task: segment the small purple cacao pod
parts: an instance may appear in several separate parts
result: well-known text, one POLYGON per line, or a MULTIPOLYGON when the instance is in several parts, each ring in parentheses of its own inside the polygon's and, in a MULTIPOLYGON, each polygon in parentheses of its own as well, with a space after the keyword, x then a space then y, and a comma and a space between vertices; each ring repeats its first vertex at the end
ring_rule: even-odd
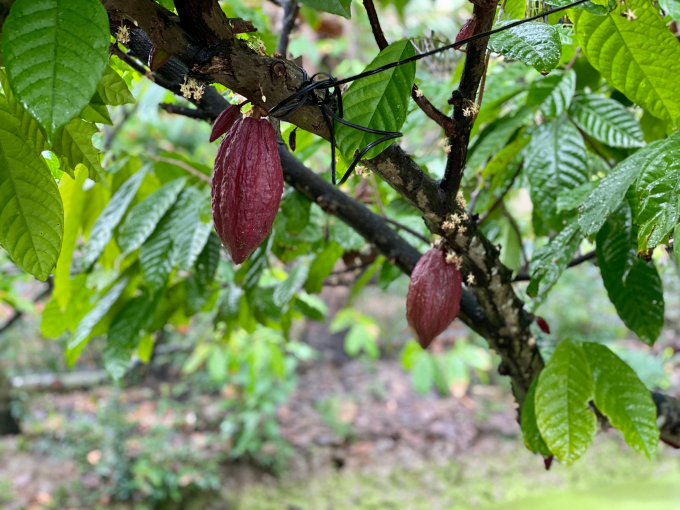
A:
POLYGON ((406 313, 408 324, 415 330, 420 344, 423 348, 427 348, 434 338, 444 331, 459 314, 462 291, 462 274, 455 266, 446 262, 446 253, 434 248, 427 251, 420 259, 413 270, 407 296, 406 313))
POLYGON ((211 143, 221 136, 229 131, 239 117, 240 115, 240 108, 236 105, 230 105, 218 116, 213 125, 209 141, 211 143))
POLYGON ((271 124, 263 119, 243 118, 237 120, 221 142, 215 162, 211 198, 213 218, 216 232, 236 264, 241 264, 261 243, 269 234, 278 211, 283 189, 283 172, 278 152, 275 132, 271 124))

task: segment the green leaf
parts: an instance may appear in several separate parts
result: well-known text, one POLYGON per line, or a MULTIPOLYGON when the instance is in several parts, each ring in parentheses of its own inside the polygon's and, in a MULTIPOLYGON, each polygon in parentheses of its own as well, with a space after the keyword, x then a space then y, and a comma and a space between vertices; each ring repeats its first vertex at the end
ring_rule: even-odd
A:
POLYGON ((677 225, 674 230, 673 241, 673 248, 674 254, 676 261, 676 265, 680 265, 680 225, 677 225))
POLYGON ((680 116, 680 81, 676 78, 680 73, 680 48, 675 37, 668 29, 654 6, 646 0, 631 0, 603 18, 583 11, 570 11, 570 16, 574 21, 574 30, 585 54, 594 67, 600 71, 607 80, 635 103, 647 109, 655 116, 676 122, 680 116), (627 7, 634 11, 637 18, 632 22, 619 15, 627 7))
POLYGON ((220 255, 221 243, 217 235, 213 232, 211 232, 205 245, 196 262, 196 269, 193 276, 198 280, 201 285, 206 286, 210 284, 214 279, 215 275, 220 259, 220 255))
MULTIPOLYGON (((411 91, 415 77, 416 63, 409 63, 382 72, 375 75, 354 81, 343 95, 344 117, 346 121, 377 130, 392 131, 399 131, 403 125, 407 115, 411 91)), ((370 143, 379 139, 381 135, 366 133, 336 122, 336 136, 338 147, 344 156, 351 160, 356 152, 361 150, 370 143)), ((410 40, 400 40, 386 47, 364 70, 371 70, 393 62, 415 56, 415 50, 410 40)), ((369 158, 375 157, 393 142, 389 140, 371 149, 364 157, 369 158)))
MULTIPOLYGON (((596 0, 592 1, 589 1, 574 7, 571 9, 583 9, 594 15, 601 16, 607 15, 610 9, 614 8, 616 4, 616 0, 596 0)), ((574 0, 549 0, 544 3, 556 7, 565 6, 571 4, 574 0)))
POLYGON ((96 93, 99 97, 104 105, 117 106, 136 102, 127 85, 123 79, 118 73, 109 66, 107 66, 104 71, 102 78, 97 87, 96 93))
POLYGON ((514 114, 502 117, 485 128, 474 145, 470 149, 467 161, 467 169, 474 170, 492 156, 493 154, 506 146, 508 141, 517 130, 519 128, 525 125, 530 121, 533 114, 532 110, 528 108, 522 108, 514 114))
POLYGON ((62 179, 58 185, 64 208, 64 233, 61 253, 57 261, 57 265, 54 276, 54 288, 52 296, 62 309, 66 307, 71 296, 71 281, 70 277, 72 257, 80 230, 85 203, 86 195, 83 188, 87 175, 87 169, 80 165, 76 171, 76 179, 62 179))
POLYGON ((322 252, 318 254, 310 266, 309 273, 305 287, 306 292, 310 293, 320 293, 322 289, 324 279, 329 276, 337 260, 344 253, 342 248, 336 241, 331 241, 322 252))
POLYGON ((680 132, 676 132, 669 138, 653 143, 638 153, 644 152, 645 158, 635 188, 639 200, 638 211, 634 222, 641 226, 638 235, 638 252, 654 247, 661 242, 676 225, 678 221, 678 201, 680 197, 680 132))
POLYGON ((546 457, 552 455, 539 431, 536 420, 535 407, 535 393, 539 378, 535 377, 531 384, 521 408, 520 424, 525 444, 528 449, 534 453, 539 453, 546 457))
POLYGON ((576 73, 572 70, 566 72, 559 70, 555 70, 549 75, 533 81, 529 89, 526 103, 528 107, 534 107, 539 106, 541 111, 545 117, 550 118, 556 117, 560 115, 569 108, 575 93, 576 81, 576 73))
POLYGON ((664 11, 668 15, 674 20, 680 19, 680 2, 677 0, 659 0, 659 5, 664 11))
POLYGON ((597 235, 597 257, 604 284, 610 298, 623 322, 647 344, 652 345, 660 333, 664 323, 664 303, 662 283, 654 265, 637 257, 635 238, 636 234, 628 204, 624 202, 617 212, 610 216, 597 235))
POLYGON ((54 135, 54 141, 51 149, 59 158, 62 169, 70 168, 74 170, 77 164, 82 164, 88 168, 90 178, 97 182, 106 183, 106 173, 100 164, 99 155, 99 151, 94 146, 92 142, 92 136, 99 131, 94 124, 76 118, 71 121, 54 135))
POLYGON ((89 104, 84 108, 80 114, 80 118, 88 122, 112 125, 114 125, 110 117, 107 107, 98 93, 96 91, 89 104))
POLYGON ((165 184, 149 195, 130 209, 125 221, 120 228, 117 242, 124 256, 140 248, 153 231, 160 220, 175 202, 186 183, 186 177, 181 177, 165 184))
MULTIPOLYGON (((539 72, 551 72, 558 64, 560 59, 562 46, 558 30, 554 26, 537 22, 530 22, 492 35, 489 41, 489 48, 493 51, 500 53, 507 59, 520 61, 532 66, 539 72)), ((493 28, 499 28, 512 22, 508 20, 496 24, 493 28)))
POLYGON ((90 338, 91 333, 97 324, 101 321, 121 295, 129 282, 129 276, 124 276, 119 280, 99 299, 95 305, 81 320, 77 326, 72 339, 69 343, 67 348, 66 355, 68 364, 72 367, 90 338))
POLYGON ((132 175, 114 194, 106 205, 93 225, 91 229, 89 238, 84 248, 80 263, 81 267, 87 270, 97 261, 113 237, 114 230, 118 225, 122 219, 128 207, 138 190, 146 174, 146 168, 144 167, 132 175))
POLYGON ((137 345, 141 330, 153 315, 154 299, 147 295, 141 295, 129 301, 121 310, 112 321, 107 337, 107 344, 102 353, 104 365, 108 373, 114 381, 118 381, 125 375, 130 363, 131 357, 137 345))
POLYGON ((177 262, 176 257, 176 253, 173 247, 175 235, 175 219, 173 212, 177 210, 176 206, 168 212, 163 217, 157 225, 153 233, 140 248, 139 259, 144 279, 151 292, 154 293, 160 290, 167 285, 169 276, 177 262))
POLYGON ((342 221, 336 218, 332 218, 330 221, 329 236, 331 240, 335 241, 346 251, 353 251, 360 250, 366 243, 365 239, 352 228, 342 221))
POLYGON ((79 114, 91 99, 107 65, 110 36, 107 12, 99 0, 17 0, 13 5, 2 29, 2 51, 11 86, 17 97, 33 117, 37 119, 46 130, 49 138, 53 138, 57 130, 79 114))
POLYGON ((291 270, 287 278, 276 287, 273 294, 273 300, 275 305, 281 307, 289 303, 297 291, 301 289, 307 279, 310 269, 309 265, 302 263, 291 270))
POLYGON ((434 383, 437 369, 433 358, 428 351, 421 351, 413 363, 411 370, 412 385, 417 392, 424 395, 428 392, 434 383))
POLYGON ((612 147, 632 148, 643 147, 645 144, 642 131, 638 122, 633 115, 618 101, 596 94, 577 93, 569 110, 569 115, 576 125, 593 138, 612 147))
POLYGON ((540 374, 535 397, 536 420, 540 433, 549 449, 562 462, 568 466, 581 457, 594 438, 597 428, 597 418, 589 408, 589 401, 594 397, 594 384, 585 350, 579 342, 566 339, 558 345, 548 363, 540 374))
POLYGON ((296 310, 315 321, 324 321, 328 313, 328 308, 326 304, 323 300, 316 296, 308 294, 305 292, 301 292, 296 295, 293 307, 296 310))
POLYGON ((563 217, 556 212, 556 200, 559 193, 566 189, 575 189, 589 180, 584 141, 575 125, 565 117, 561 116, 543 124, 536 131, 525 151, 525 169, 531 188, 531 198, 535 209, 538 210, 548 225, 557 230, 561 230, 563 217))
POLYGON ((13 116, 4 96, 0 96, 0 244, 18 266, 43 281, 47 279, 59 256, 62 242, 64 216, 62 202, 54 177, 47 166, 34 149, 34 145, 23 138, 21 121, 13 116))
POLYGON ((202 208, 210 202, 209 189, 199 190, 193 186, 184 190, 183 195, 184 206, 181 211, 177 211, 175 241, 174 246, 176 259, 181 270, 190 270, 207 242, 212 228, 212 217, 206 222, 201 219, 202 208))
POLYGON ((582 240, 582 234, 577 221, 572 220, 558 235, 551 239, 549 243, 535 252, 530 265, 530 271, 531 281, 526 291, 528 295, 542 299, 557 281, 562 273, 567 267, 582 240))
POLYGON ((563 212, 568 212, 577 210, 581 206, 597 184, 595 182, 589 181, 576 188, 562 191, 558 196, 556 204, 557 206, 556 212, 559 214, 563 212))
POLYGON ((306 227, 309 222, 310 215, 311 201, 293 188, 289 188, 284 194, 281 201, 281 210, 286 219, 285 227, 288 232, 294 234, 298 234, 306 227))
POLYGON ((21 123, 20 130, 23 139, 33 143, 35 151, 40 154, 49 148, 44 131, 40 123, 31 116, 16 99, 10 87, 6 73, 3 68, 0 72, 0 79, 9 110, 21 123))
POLYGON ((636 180, 640 173, 642 165, 646 159, 645 153, 647 149, 654 148, 653 144, 629 157, 615 167, 612 171, 599 181, 596 188, 589 194, 584 203, 579 219, 579 223, 586 236, 596 233, 602 226, 611 212, 618 208, 624 198, 629 187, 636 180))
POLYGON ((657 410, 649 391, 637 376, 633 369, 611 351, 608 347, 593 343, 584 343, 583 347, 587 355, 595 385, 594 402, 599 411, 606 415, 612 425, 623 432, 625 441, 636 451, 644 453, 649 459, 656 454, 659 437, 659 430, 656 423, 657 410))
POLYGON ((301 0, 301 3, 315 9, 339 15, 349 19, 351 18, 351 12, 350 8, 351 4, 351 0, 301 0))

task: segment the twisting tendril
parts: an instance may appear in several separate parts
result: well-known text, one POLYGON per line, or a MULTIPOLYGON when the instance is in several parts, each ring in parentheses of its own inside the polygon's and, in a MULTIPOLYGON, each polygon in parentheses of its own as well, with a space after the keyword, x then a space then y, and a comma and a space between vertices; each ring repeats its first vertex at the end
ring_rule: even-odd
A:
POLYGON ((289 118, 297 112, 301 107, 314 106, 319 108, 329 131, 332 154, 331 167, 332 183, 341 185, 345 183, 366 153, 376 146, 386 141, 404 136, 401 132, 383 131, 370 128, 347 121, 343 117, 343 104, 340 86, 362 78, 368 77, 398 66, 417 61, 432 55, 460 47, 467 43, 486 37, 547 16, 553 13, 577 6, 591 0, 578 0, 569 4, 551 9, 531 17, 520 20, 486 32, 480 33, 448 45, 398 61, 340 80, 326 73, 317 73, 310 78, 303 68, 303 82, 300 89, 276 105, 269 111, 269 115, 281 119, 289 118), (336 179, 336 146, 334 120, 355 129, 368 133, 382 135, 380 138, 366 145, 354 158, 350 166, 338 183, 336 179), (317 77, 325 77, 318 81, 317 77))

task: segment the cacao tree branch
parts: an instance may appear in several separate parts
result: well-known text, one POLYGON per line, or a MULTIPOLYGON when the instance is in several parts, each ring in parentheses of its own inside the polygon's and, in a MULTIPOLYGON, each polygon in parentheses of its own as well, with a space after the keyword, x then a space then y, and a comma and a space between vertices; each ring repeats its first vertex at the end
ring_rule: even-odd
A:
POLYGON ((282 28, 277 41, 276 52, 286 58, 290 34, 295 25, 295 22, 299 12, 299 3, 295 0, 283 0, 283 13, 282 28))
MULTIPOLYGON (((448 138, 450 149, 441 186, 445 193, 449 204, 454 200, 459 189, 466 163, 470 134, 476 115, 476 96, 485 68, 488 36, 467 44, 467 54, 459 86, 453 93, 448 103, 454 105, 453 121, 455 126, 455 135, 448 138)), ((475 0, 472 17, 474 24, 473 35, 489 31, 493 24, 496 10, 497 0, 475 0)))

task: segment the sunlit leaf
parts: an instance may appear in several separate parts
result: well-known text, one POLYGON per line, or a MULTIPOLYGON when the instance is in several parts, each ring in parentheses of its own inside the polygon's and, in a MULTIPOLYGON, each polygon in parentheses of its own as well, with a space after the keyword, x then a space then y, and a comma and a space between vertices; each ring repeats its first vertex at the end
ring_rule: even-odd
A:
POLYGON ((623 361, 605 346, 593 343, 583 343, 595 384, 594 402, 599 411, 607 417, 612 425, 623 432, 626 441, 635 451, 644 453, 649 459, 656 454, 659 437, 659 429, 656 423, 657 410, 649 391, 640 380, 632 368, 623 361))
POLYGON ((594 394, 594 384, 585 350, 579 342, 564 340, 558 345, 548 363, 540 374, 535 397, 536 424, 550 451, 564 464, 569 465, 582 456, 594 438, 597 428, 597 418, 588 405, 594 394))
POLYGON ((40 156, 36 152, 33 145, 23 138, 21 121, 13 116, 4 96, 0 96, 0 244, 18 266, 43 281, 47 279, 59 256, 62 245, 64 212, 57 185, 51 172, 40 156))
POLYGON ((680 47, 653 5, 646 0, 630 0, 606 16, 597 16, 584 11, 570 11, 570 16, 574 21, 575 33, 588 60, 601 72, 608 82, 628 96, 631 100, 649 110, 654 116, 677 122, 680 117, 680 81, 676 78, 680 73, 680 47), (636 19, 632 22, 620 15, 627 8, 635 12, 636 19))
MULTIPOLYGON (((403 125, 407 115, 411 91, 415 76, 415 63, 408 63, 371 76, 354 81, 343 95, 344 120, 373 129, 388 131, 399 131, 403 125)), ((349 159, 354 157, 355 151, 359 151, 372 142, 379 139, 381 135, 366 133, 336 122, 336 137, 338 146, 343 155, 349 159)), ((396 61, 405 59, 415 55, 413 44, 407 39, 393 43, 383 50, 364 70, 371 70, 396 61)), ((367 158, 375 157, 393 141, 387 141, 373 148, 364 156, 367 158)))

